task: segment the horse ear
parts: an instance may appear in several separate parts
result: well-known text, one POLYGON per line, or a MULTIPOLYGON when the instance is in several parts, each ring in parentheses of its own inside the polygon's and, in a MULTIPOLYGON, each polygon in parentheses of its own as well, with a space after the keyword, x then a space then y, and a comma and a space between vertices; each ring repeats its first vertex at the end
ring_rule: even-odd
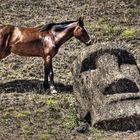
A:
POLYGON ((84 21, 83 23, 84 17, 83 16, 79 18, 78 21, 79 26, 82 27, 84 26, 84 21))

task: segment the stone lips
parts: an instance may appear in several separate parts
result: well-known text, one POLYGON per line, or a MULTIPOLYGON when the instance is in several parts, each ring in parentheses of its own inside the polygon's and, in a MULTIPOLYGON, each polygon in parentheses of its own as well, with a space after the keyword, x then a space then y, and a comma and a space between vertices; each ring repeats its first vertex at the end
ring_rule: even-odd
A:
POLYGON ((79 114, 82 119, 85 119, 94 126, 101 128, 108 129, 121 130, 134 129, 138 129, 140 126, 139 119, 140 121, 140 60, 140 47, 135 47, 135 48, 125 45, 119 45, 112 43, 105 43, 99 44, 99 43, 83 50, 75 61, 73 69, 74 82, 73 87, 74 85, 74 91, 77 102, 78 110, 79 114))

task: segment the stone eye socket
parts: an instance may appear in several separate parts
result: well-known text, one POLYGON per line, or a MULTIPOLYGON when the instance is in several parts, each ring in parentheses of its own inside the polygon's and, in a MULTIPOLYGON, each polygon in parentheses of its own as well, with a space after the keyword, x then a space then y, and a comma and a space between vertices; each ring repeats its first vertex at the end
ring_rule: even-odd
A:
POLYGON ((95 52, 89 55, 89 57, 88 57, 82 61, 81 69, 80 73, 81 71, 81 73, 86 71, 93 70, 97 69, 96 62, 98 58, 105 54, 115 55, 118 59, 118 64, 120 68, 120 65, 125 64, 136 65, 136 63, 135 59, 132 54, 126 51, 127 50, 119 49, 102 49, 100 50, 95 52))

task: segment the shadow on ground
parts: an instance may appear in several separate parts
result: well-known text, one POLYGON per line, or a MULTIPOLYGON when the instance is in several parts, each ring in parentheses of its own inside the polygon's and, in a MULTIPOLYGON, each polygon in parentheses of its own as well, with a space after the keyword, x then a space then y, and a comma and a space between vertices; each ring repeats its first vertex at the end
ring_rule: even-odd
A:
MULTIPOLYGON (((19 93, 34 92, 40 94, 46 93, 44 91, 43 85, 43 81, 39 80, 15 80, 10 82, 0 84, 0 93, 12 93, 14 92, 19 93)), ((73 91, 73 89, 72 85, 65 85, 61 83, 56 83, 55 85, 57 90, 60 92, 64 92, 69 93, 73 91)))

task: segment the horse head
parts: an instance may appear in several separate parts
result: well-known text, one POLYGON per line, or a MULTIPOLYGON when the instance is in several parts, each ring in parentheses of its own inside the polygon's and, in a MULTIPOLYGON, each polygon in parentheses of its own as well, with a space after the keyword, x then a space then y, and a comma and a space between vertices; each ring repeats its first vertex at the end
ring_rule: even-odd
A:
POLYGON ((73 33, 74 37, 81 41, 83 43, 87 45, 87 46, 90 45, 91 45, 92 41, 91 43, 91 39, 84 25, 84 21, 82 20, 85 18, 81 17, 78 19, 77 26, 76 25, 75 29, 73 33))

